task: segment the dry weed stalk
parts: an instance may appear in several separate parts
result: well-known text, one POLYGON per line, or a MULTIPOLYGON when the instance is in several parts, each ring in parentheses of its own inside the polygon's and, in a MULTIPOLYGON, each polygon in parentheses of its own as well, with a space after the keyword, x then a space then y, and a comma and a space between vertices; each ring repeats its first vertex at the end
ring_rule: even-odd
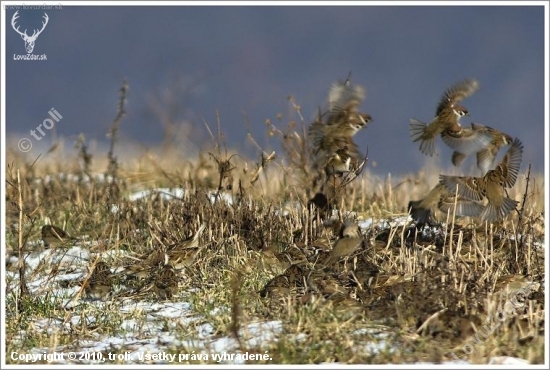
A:
MULTIPOLYGON (((517 229, 520 230, 519 240, 519 244, 516 243, 516 252, 514 257, 511 253, 509 256, 510 260, 509 261, 510 265, 513 266, 514 272, 518 273, 524 270, 527 265, 526 256, 526 252, 524 249, 524 244, 526 235, 527 227, 524 227, 523 222, 525 211, 525 206, 528 195, 529 185, 530 181, 531 167, 531 163, 529 163, 526 177, 526 181, 525 190, 523 196, 520 210, 515 209, 518 214, 517 229)), ((516 239, 518 236, 516 234, 516 239)), ((529 220, 527 224, 530 222, 529 220)))
POLYGON ((91 172, 92 158, 92 154, 88 152, 88 146, 86 143, 86 137, 82 132, 78 137, 76 142, 75 142, 74 146, 78 151, 78 157, 82 160, 82 164, 80 176, 80 180, 83 181, 83 174, 85 174, 90 181, 92 178, 91 172))
POLYGON ((17 170, 17 182, 18 204, 19 215, 18 230, 18 263, 20 288, 18 300, 19 313, 24 309, 23 299, 29 295, 29 291, 26 282, 26 277, 25 268, 26 266, 23 255, 26 242, 26 240, 24 244, 23 233, 23 201, 21 187, 21 183, 20 172, 21 171, 17 170))
POLYGON ((218 129, 218 136, 216 139, 207 122, 203 121, 207 129, 214 144, 215 144, 216 154, 209 152, 208 153, 211 159, 215 161, 217 165, 217 170, 219 177, 214 202, 217 202, 223 189, 232 190, 233 177, 231 173, 236 167, 231 163, 231 159, 238 154, 235 153, 228 157, 227 149, 223 132, 221 131, 221 127, 219 111, 216 108, 216 113, 218 129), (222 157, 222 146, 223 146, 225 154, 222 157), (225 179, 226 185, 223 186, 225 179))
MULTIPOLYGON (((13 173, 13 166, 7 165, 7 172, 9 179, 6 179, 7 184, 10 185, 12 191, 11 194, 16 197, 11 199, 9 195, 6 204, 15 208, 17 216, 17 239, 18 251, 17 249, 18 262, 17 267, 19 275, 19 292, 16 303, 17 307, 17 314, 20 314, 25 308, 25 300, 29 295, 29 290, 27 286, 26 266, 25 257, 27 242, 35 223, 35 217, 33 217, 38 208, 32 209, 33 205, 25 205, 26 197, 24 193, 24 185, 21 178, 20 168, 16 170, 16 174, 13 173), (25 227, 25 221, 29 221, 29 225, 25 227)), ((8 218, 10 216, 7 212, 8 218)))
POLYGON ((122 86, 119 91, 119 100, 117 106, 117 114, 107 134, 110 139, 110 148, 108 154, 108 167, 106 173, 106 177, 111 177, 111 184, 109 187, 109 197, 111 198, 118 199, 120 190, 118 184, 118 173, 119 167, 117 158, 114 154, 114 149, 117 139, 118 133, 122 120, 126 115, 125 107, 127 95, 129 90, 129 86, 126 80, 124 80, 122 86))
POLYGON ((239 350, 244 354, 246 350, 240 336, 239 331, 241 327, 241 321, 243 313, 239 296, 241 288, 242 273, 240 271, 236 271, 231 282, 231 318, 230 331, 239 344, 239 350))
POLYGON ((297 104, 292 96, 288 96, 288 100, 294 112, 298 115, 300 127, 298 129, 296 120, 291 120, 286 127, 284 131, 280 129, 269 119, 265 121, 269 136, 278 136, 281 140, 281 145, 284 156, 289 162, 288 168, 284 168, 286 174, 292 171, 297 171, 300 175, 297 180, 301 184, 309 184, 313 182, 313 176, 311 172, 311 162, 312 154, 307 141, 307 125, 301 111, 301 107, 297 104))

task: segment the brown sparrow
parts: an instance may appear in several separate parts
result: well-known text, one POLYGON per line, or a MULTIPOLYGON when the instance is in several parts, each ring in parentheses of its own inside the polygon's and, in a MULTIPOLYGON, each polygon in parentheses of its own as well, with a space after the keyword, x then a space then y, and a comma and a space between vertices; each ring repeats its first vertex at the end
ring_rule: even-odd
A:
POLYGON ((344 82, 336 82, 330 87, 328 100, 329 104, 328 118, 324 123, 323 116, 320 114, 315 122, 311 124, 308 130, 308 136, 313 154, 313 159, 314 167, 318 169, 324 168, 330 157, 332 155, 342 148, 347 147, 347 152, 350 157, 360 161, 363 157, 357 145, 351 138, 371 121, 371 116, 365 113, 358 112, 358 108, 365 96, 365 91, 363 87, 359 86, 352 86, 349 78, 344 82))
POLYGON ((339 150, 345 147, 348 154, 351 158, 354 158, 358 161, 362 159, 363 155, 356 144, 353 140, 351 135, 344 135, 345 131, 341 132, 337 129, 328 125, 321 121, 316 121, 310 125, 308 132, 313 158, 313 164, 316 169, 324 168, 330 156, 339 150))
POLYGON ((169 265, 165 265, 158 270, 153 282, 153 289, 154 291, 160 299, 171 299, 173 295, 177 292, 179 279, 176 272, 173 267, 169 265))
POLYGON ((508 145, 512 143, 513 138, 506 134, 490 127, 476 123, 472 123, 471 128, 464 128, 457 133, 447 131, 442 134, 443 141, 450 147, 455 150, 452 157, 452 161, 455 166, 459 166, 469 154, 476 152, 477 162, 478 167, 484 174, 494 166, 494 162, 499 150, 502 146, 508 145))
POLYGON ((452 192, 458 188, 458 195, 474 201, 480 201, 486 198, 488 203, 483 209, 479 216, 484 221, 496 221, 503 218, 511 212, 516 206, 518 202, 506 196, 505 189, 513 187, 516 182, 522 160, 523 146, 519 139, 516 138, 498 166, 493 170, 488 171, 483 177, 461 177, 440 175, 440 183, 446 186, 447 189, 452 192))
POLYGON ((435 141, 436 137, 445 131, 454 132, 458 132, 462 129, 459 122, 460 116, 469 115, 468 110, 464 107, 457 104, 474 93, 479 89, 479 83, 474 79, 468 79, 455 84, 445 91, 438 104, 435 118, 428 124, 422 122, 414 118, 410 118, 410 136, 414 142, 420 142, 420 151, 425 154, 432 156, 436 153, 435 148, 435 141))
POLYGON ((126 267, 122 272, 128 276, 140 279, 145 279, 151 276, 152 272, 156 270, 159 265, 163 265, 168 261, 168 257, 164 249, 159 247, 154 249, 151 253, 147 254, 137 257, 137 262, 126 267))
POLYGON ((346 174, 350 171, 351 157, 347 152, 348 148, 345 146, 342 148, 337 150, 328 157, 327 162, 325 166, 325 173, 328 181, 329 178, 333 176, 336 177, 341 177, 346 174))
MULTIPOLYGON (((409 212, 412 218, 416 221, 418 225, 432 225, 436 223, 435 214, 437 209, 446 213, 454 207, 455 201, 455 197, 443 184, 437 184, 423 199, 415 201, 410 201, 408 205, 409 212)), ((482 205, 476 202, 467 200, 461 197, 458 197, 456 215, 465 216, 477 217, 483 209, 482 205)))
POLYGON ((84 290, 86 296, 93 299, 99 299, 104 300, 108 297, 111 292, 112 280, 111 272, 109 266, 104 261, 98 261, 95 267, 86 283, 84 290))
POLYGON ((328 297, 340 293, 347 293, 347 290, 338 279, 322 270, 318 270, 308 274, 306 282, 309 288, 315 292, 328 297))
POLYGON ((344 82, 338 81, 333 84, 330 89, 328 98, 329 106, 329 116, 327 122, 327 126, 334 126, 334 132, 341 136, 353 136, 358 131, 367 125, 372 119, 370 115, 358 111, 359 106, 365 98, 365 89, 361 86, 357 85, 353 86, 349 76, 344 82))
POLYGON ((183 268, 192 266, 195 262, 197 255, 209 244, 199 246, 199 238, 206 226, 205 224, 202 224, 194 235, 190 238, 180 243, 174 244, 168 247, 166 253, 168 257, 168 264, 179 270, 183 268))
POLYGON ((324 211, 332 207, 329 203, 328 199, 325 194, 319 192, 314 195, 314 197, 309 200, 307 204, 308 206, 313 205, 318 209, 321 211, 324 211))
POLYGON ((142 279, 147 278, 157 266, 167 264, 172 266, 177 269, 185 267, 190 267, 194 262, 198 254, 206 245, 199 247, 199 238, 206 226, 204 223, 192 237, 179 243, 174 244, 165 248, 161 247, 154 249, 152 253, 145 254, 137 258, 141 262, 128 266, 124 271, 125 275, 133 276, 142 279))
POLYGON ((341 257, 348 257, 351 255, 362 246, 362 238, 361 238, 358 226, 353 219, 347 219, 341 227, 339 238, 335 243, 332 250, 324 262, 324 266, 330 266, 338 262, 341 257))
POLYGON ((60 228, 56 226, 52 225, 44 225, 41 230, 41 236, 45 247, 56 246, 61 245, 69 241, 74 240, 78 240, 75 238, 70 236, 67 232, 60 228))

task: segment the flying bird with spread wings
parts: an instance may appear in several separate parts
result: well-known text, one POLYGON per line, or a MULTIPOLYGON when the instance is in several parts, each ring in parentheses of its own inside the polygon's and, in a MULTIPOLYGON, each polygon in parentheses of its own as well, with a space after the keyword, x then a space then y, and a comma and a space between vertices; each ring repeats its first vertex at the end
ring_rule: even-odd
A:
POLYGON ((450 146, 456 151, 466 155, 480 151, 489 145, 492 139, 490 134, 482 130, 464 129, 460 123, 460 118, 464 116, 468 116, 469 112, 467 108, 458 104, 464 99, 474 94, 479 88, 479 84, 477 80, 473 79, 467 79, 454 84, 445 91, 438 104, 436 110, 436 115, 430 123, 425 123, 413 118, 410 119, 410 135, 413 141, 420 143, 420 151, 425 154, 431 156, 436 155, 435 142, 437 136, 441 136, 446 144, 450 146))
POLYGON ((494 170, 490 170, 482 177, 465 177, 440 175, 440 183, 443 185, 451 192, 457 191, 459 196, 463 197, 469 200, 478 201, 486 200, 487 204, 483 208, 478 217, 485 221, 493 222, 501 219, 507 216, 510 212, 516 208, 518 202, 508 197, 505 191, 506 188, 511 188, 515 185, 521 164, 523 151, 523 146, 520 140, 516 138, 499 164, 494 170))
POLYGON ((316 121, 311 124, 308 131, 308 136, 313 156, 313 167, 317 170, 324 170, 326 175, 341 176, 357 167, 364 158, 358 146, 352 138, 358 131, 366 127, 372 119, 370 115, 359 111, 359 107, 364 99, 366 94, 364 87, 352 84, 349 75, 346 80, 333 83, 328 93, 328 112, 319 115, 316 121))

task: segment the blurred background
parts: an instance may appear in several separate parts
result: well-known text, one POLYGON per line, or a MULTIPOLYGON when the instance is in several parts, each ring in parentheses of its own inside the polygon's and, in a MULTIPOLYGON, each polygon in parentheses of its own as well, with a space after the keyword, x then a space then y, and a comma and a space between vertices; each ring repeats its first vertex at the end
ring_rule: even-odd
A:
POLYGON ((410 116, 429 123, 443 92, 454 83, 465 78, 477 78, 482 88, 463 103, 471 112, 461 123, 477 122, 496 128, 521 139, 525 146, 522 170, 531 162, 535 171, 544 171, 544 49, 544 8, 539 6, 122 6, 64 6, 59 10, 20 10, 17 22, 21 31, 41 28, 45 11, 50 21, 36 41, 33 55, 47 54, 47 61, 14 61, 14 55, 25 55, 24 42, 10 25, 15 10, 5 10, 7 131, 8 145, 15 146, 21 137, 33 139, 33 149, 27 154, 35 157, 60 138, 71 144, 81 132, 100 150, 108 145, 106 134, 117 112, 118 91, 124 78, 129 84, 127 115, 120 128, 118 150, 124 152, 125 148, 149 148, 172 144, 181 147, 182 155, 192 157, 211 140, 204 123, 217 128, 216 110, 229 147, 254 158, 259 150, 246 138, 249 132, 264 150, 280 151, 280 142, 268 136, 265 123, 268 118, 281 129, 299 117, 287 98, 292 95, 307 124, 314 119, 320 107, 326 106, 327 92, 332 83, 351 74, 353 83, 365 86, 368 94, 360 109, 372 115, 374 122, 355 136, 362 151, 368 150, 371 170, 378 174, 413 172, 433 163, 449 169, 448 173, 471 174, 475 167, 474 158, 469 158, 462 168, 453 169, 450 160, 451 151, 438 139, 439 156, 431 159, 419 152, 417 143, 410 142, 408 126, 410 116), (29 135, 47 116, 52 107, 63 116, 39 143, 29 135))

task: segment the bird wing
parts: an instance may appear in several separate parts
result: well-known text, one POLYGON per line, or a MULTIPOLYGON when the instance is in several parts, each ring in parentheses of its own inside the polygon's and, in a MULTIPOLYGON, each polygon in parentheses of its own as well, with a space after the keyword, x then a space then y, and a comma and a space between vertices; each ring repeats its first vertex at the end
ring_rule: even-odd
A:
POLYGON ((456 199, 456 215, 473 217, 477 217, 480 215, 484 208, 480 203, 460 197, 448 196, 449 197, 444 197, 439 201, 438 207, 442 212, 446 213, 450 210, 452 212, 456 199))
POLYGON ((485 174, 490 170, 493 165, 495 161, 496 155, 499 149, 491 145, 491 147, 484 149, 476 153, 478 168, 485 174))
POLYGON ((434 215, 431 209, 422 205, 422 200, 416 201, 410 201, 408 205, 410 215, 413 220, 420 224, 429 224, 434 223, 434 215))
POLYGON ((439 116, 442 111, 451 106, 452 106, 475 93, 479 88, 479 82, 474 79, 466 79, 455 84, 445 91, 438 104, 436 111, 436 116, 439 116))
POLYGON ((507 216, 512 210, 516 208, 518 202, 508 197, 504 197, 501 204, 496 205, 491 203, 487 204, 484 208, 480 215, 480 217, 483 221, 487 221, 492 222, 497 221, 507 216))
POLYGON ((330 113, 333 114, 343 111, 356 112, 358 107, 365 98, 366 94, 364 87, 357 85, 352 85, 348 77, 344 82, 340 81, 334 82, 329 90, 328 99, 330 113))
POLYGON ((464 160, 467 156, 466 154, 455 151, 454 151, 452 155, 452 162, 454 166, 460 166, 460 165, 464 160))
POLYGON ((458 185, 458 195, 466 198, 472 200, 479 201, 483 199, 482 195, 478 189, 478 185, 479 178, 473 177, 466 177, 452 176, 440 175, 440 183, 444 185, 452 194, 455 194, 458 185))
POLYGON ((308 136, 310 143, 310 145, 314 152, 318 152, 321 147, 326 134, 327 128, 323 122, 317 121, 311 124, 308 130, 308 136))
POLYGON ((509 188, 513 187, 517 179, 522 160, 523 145, 519 139, 515 138, 507 152, 498 166, 494 171, 497 171, 503 180, 504 186, 509 188))
POLYGON ((458 152, 468 155, 482 150, 491 143, 492 139, 490 132, 466 128, 462 128, 458 133, 451 130, 446 130, 440 135, 447 146, 458 152))

